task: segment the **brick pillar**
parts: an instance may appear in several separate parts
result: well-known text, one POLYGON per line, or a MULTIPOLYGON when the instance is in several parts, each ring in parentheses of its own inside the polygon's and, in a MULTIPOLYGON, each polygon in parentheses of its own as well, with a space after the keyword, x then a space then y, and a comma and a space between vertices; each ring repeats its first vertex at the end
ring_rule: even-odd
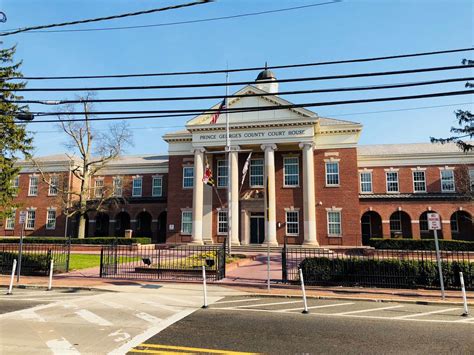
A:
POLYGON ((443 239, 446 240, 452 240, 452 233, 451 229, 450 220, 442 220, 442 225, 443 239))
POLYGON ((390 227, 389 220, 382 220, 382 228, 383 238, 385 239, 389 239, 390 237, 390 227))
POLYGON ((411 221, 412 231, 413 239, 417 240, 421 239, 420 226, 420 225, 418 220, 413 220, 411 221))

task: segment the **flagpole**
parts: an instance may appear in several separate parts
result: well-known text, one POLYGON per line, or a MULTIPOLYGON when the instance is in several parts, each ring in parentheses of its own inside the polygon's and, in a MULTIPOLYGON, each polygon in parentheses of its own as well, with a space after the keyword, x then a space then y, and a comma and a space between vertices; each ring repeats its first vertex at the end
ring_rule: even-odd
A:
POLYGON ((228 246, 229 256, 231 253, 231 232, 232 210, 231 205, 233 201, 231 199, 231 173, 230 150, 231 145, 230 140, 229 113, 228 112, 228 79, 230 73, 226 72, 226 97, 225 95, 226 123, 226 156, 228 168, 227 177, 227 217, 228 215, 227 222, 227 232, 228 246))

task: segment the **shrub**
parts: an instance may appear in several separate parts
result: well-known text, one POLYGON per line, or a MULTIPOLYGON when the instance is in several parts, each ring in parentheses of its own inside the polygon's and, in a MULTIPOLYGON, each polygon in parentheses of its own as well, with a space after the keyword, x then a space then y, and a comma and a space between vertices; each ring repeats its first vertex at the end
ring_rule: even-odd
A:
MULTIPOLYGON (((358 285, 388 287, 439 287, 439 275, 436 261, 426 260, 382 259, 342 258, 315 257, 304 259, 298 266, 302 269, 305 281, 309 284, 334 285, 358 285)), ((467 289, 474 289, 474 262, 459 261, 442 262, 443 278, 446 288, 460 288, 459 272, 463 272, 465 283, 467 289)))
MULTIPOLYGON (((407 250, 435 250, 435 243, 433 239, 424 239, 420 240, 406 239, 389 239, 373 238, 369 240, 369 245, 377 249, 384 249, 407 250)), ((439 240, 439 245, 441 250, 452 251, 474 251, 474 242, 467 241, 439 240)))
MULTIPOLYGON (((151 244, 151 238, 126 238, 104 237, 91 237, 83 239, 71 238, 71 244, 88 244, 101 245, 103 244, 108 245, 117 239, 118 245, 129 245, 137 243, 144 244, 151 244)), ((23 239, 24 243, 39 244, 60 244, 65 243, 68 239, 61 237, 26 237, 23 239)), ((0 238, 0 243, 19 243, 19 238, 0 238)))
MULTIPOLYGON (((51 256, 44 254, 31 254, 25 251, 22 255, 22 264, 21 275, 44 275, 48 273, 50 265, 51 256)), ((1 273, 10 273, 13 264, 13 260, 16 259, 18 260, 18 252, 0 252, 0 267, 1 273)))

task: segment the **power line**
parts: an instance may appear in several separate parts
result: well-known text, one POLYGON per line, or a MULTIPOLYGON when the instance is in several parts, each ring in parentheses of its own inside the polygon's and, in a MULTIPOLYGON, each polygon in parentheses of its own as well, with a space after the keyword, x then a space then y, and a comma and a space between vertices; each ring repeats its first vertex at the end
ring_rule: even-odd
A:
POLYGON ((132 29, 144 28, 157 27, 178 25, 187 24, 206 22, 222 20, 245 17, 261 15, 273 13, 283 12, 307 8, 320 6, 332 4, 343 1, 341 0, 334 0, 328 2, 311 4, 307 5, 286 8, 241 14, 218 17, 184 21, 173 22, 157 24, 126 26, 100 28, 82 29, 56 30, 52 30, 40 31, 42 30, 28 32, 31 33, 48 33, 71 32, 80 32, 103 31, 111 30, 132 29))
MULTIPOLYGON (((446 97, 473 94, 474 90, 466 90, 464 91, 440 92, 428 94, 378 98, 350 100, 306 103, 275 106, 253 107, 233 108, 228 108, 224 110, 220 110, 221 114, 227 112, 232 113, 236 113, 291 109, 309 107, 316 107, 365 103, 422 99, 438 97, 446 97)), ((115 115, 124 114, 142 113, 165 114, 156 116, 153 118, 164 118, 194 116, 197 114, 208 114, 220 111, 217 109, 206 109, 202 110, 172 110, 150 111, 121 111, 89 112, 88 115, 105 114, 111 114, 115 115)), ((75 122, 85 121, 85 119, 58 119, 56 120, 40 120, 32 121, 29 123, 75 122)), ((120 117, 103 117, 99 118, 87 119, 90 121, 105 121, 112 120, 141 119, 145 117, 128 118, 120 117)), ((81 115, 85 112, 60 112, 58 113, 36 113, 42 116, 65 115, 81 115)))
POLYGON ((79 24, 86 23, 103 21, 116 19, 141 15, 171 10, 193 6, 208 3, 214 0, 201 0, 193 2, 177 5, 170 6, 135 12, 97 18, 73 21, 53 24, 20 28, 12 31, 0 33, 0 36, 7 36, 24 32, 49 28, 66 26, 79 24))
MULTIPOLYGON (((342 114, 328 114, 324 116, 331 116, 335 118, 345 116, 363 115, 372 114, 391 112, 409 111, 416 110, 428 109, 444 107, 451 107, 464 105, 473 104, 472 102, 464 102, 460 103, 443 105, 422 106, 410 108, 406 108, 387 110, 383 110, 363 112, 358 112, 342 114)), ((178 126, 158 126, 136 127, 130 127, 129 130, 167 129, 170 128, 181 128, 184 126, 180 125, 178 126)), ((42 130, 40 131, 32 131, 35 133, 56 133, 58 130, 42 130)), ((105 128, 103 129, 95 129, 101 131, 109 130, 105 128)), ((148 116, 148 118, 153 118, 156 116, 148 116)), ((146 116, 141 118, 147 118, 146 116)))
MULTIPOLYGON (((307 90, 289 91, 279 92, 278 95, 293 95, 321 93, 357 91, 378 90, 408 87, 423 86, 439 84, 443 84, 463 81, 474 80, 474 77, 465 77, 461 78, 457 78, 436 80, 417 82, 392 84, 368 86, 351 87, 307 90)), ((91 103, 122 102, 143 102, 166 101, 182 101, 199 100, 222 99, 222 95, 208 95, 204 96, 167 97, 132 98, 97 99, 87 99, 87 102, 91 103)), ((14 101, 4 100, 8 103, 23 104, 61 105, 64 104, 74 104, 84 102, 84 100, 12 100, 14 101)), ((259 93, 227 95, 227 98, 259 97, 272 96, 276 94, 264 92, 266 93, 259 93)))
MULTIPOLYGON (((223 82, 215 83, 176 84, 172 85, 133 86, 92 87, 59 88, 61 87, 51 88, 21 88, 13 91, 32 92, 38 92, 43 91, 47 92, 60 91, 104 91, 127 90, 171 89, 186 88, 209 87, 238 86, 255 84, 255 81, 241 81, 239 82, 231 82, 227 83, 223 82)), ((259 83, 276 83, 297 82, 314 81, 329 80, 380 76, 384 76, 430 72, 445 71, 451 70, 466 69, 474 67, 474 65, 459 65, 457 66, 450 66, 436 67, 413 69, 393 71, 350 74, 335 75, 327 76, 294 78, 286 79, 264 80, 259 81, 259 83)), ((7 89, 0 88, 0 91, 7 91, 7 89)))
POLYGON ((464 48, 445 50, 426 52, 413 53, 387 56, 351 59, 332 61, 293 64, 273 66, 237 68, 229 69, 208 70, 200 71, 189 71, 171 72, 149 73, 121 74, 103 75, 66 76, 34 76, 12 77, 2 77, 2 79, 9 80, 17 79, 28 80, 47 80, 92 79, 115 78, 145 77, 162 76, 193 75, 226 73, 261 70, 266 69, 283 69, 318 66, 366 62, 397 59, 444 54, 469 51, 473 51, 474 48, 470 47, 468 48, 464 48))

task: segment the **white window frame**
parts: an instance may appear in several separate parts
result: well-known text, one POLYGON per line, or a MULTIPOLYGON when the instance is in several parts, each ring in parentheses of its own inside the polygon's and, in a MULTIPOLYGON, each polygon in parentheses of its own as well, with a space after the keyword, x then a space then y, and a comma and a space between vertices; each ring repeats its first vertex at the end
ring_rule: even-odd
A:
POLYGON ((283 185, 284 187, 295 188, 300 186, 299 182, 300 182, 299 156, 289 156, 283 158, 283 185), (287 173, 286 168, 288 166, 296 166, 296 171, 297 172, 287 173), (292 178, 296 177, 296 183, 287 184, 287 177, 292 178), (296 160, 296 163, 294 162, 289 163, 287 162, 291 160, 296 160))
POLYGON ((325 186, 328 187, 339 187, 340 185, 340 168, 339 159, 326 159, 325 162, 325 186), (337 172, 328 172, 328 165, 335 165, 337 168, 337 172), (337 180, 337 183, 331 182, 329 180, 330 175, 331 177, 335 176, 337 180))
POLYGON ((373 188, 372 171, 361 171, 359 172, 360 188, 360 193, 363 194, 368 194, 373 193, 373 188), (365 174, 368 175, 370 177, 369 181, 363 181, 361 176, 365 174), (368 191, 364 191, 363 188, 364 184, 369 184, 370 186, 370 190, 368 191))
POLYGON ((255 158, 250 160, 249 171, 249 184, 250 188, 263 188, 264 186, 264 159, 262 158, 255 158), (259 180, 261 179, 262 184, 254 184, 253 182, 258 179, 259 180), (257 174, 255 170, 256 170, 261 167, 261 174, 257 174))
POLYGON ((96 178, 94 181, 94 197, 97 198, 103 198, 104 196, 104 178, 96 178))
POLYGON ((56 228, 56 220, 57 218, 56 209, 52 208, 48 208, 50 209, 47 209, 46 220, 46 229, 49 230, 55 230, 56 228), (54 219, 50 218, 50 213, 54 213, 54 219))
POLYGON ((219 159, 221 160, 217 160, 217 187, 220 188, 226 188, 228 185, 229 178, 228 169, 228 164, 227 160, 225 160, 219 159))
POLYGON ((30 175, 29 177, 29 181, 28 196, 36 196, 38 195, 39 177, 36 175, 30 175), (36 181, 36 184, 32 184, 32 181, 36 181))
POLYGON ((152 196, 155 197, 160 197, 162 196, 163 186, 163 181, 162 176, 153 176, 152 179, 152 196), (156 192, 156 189, 158 189, 158 192, 156 192), (156 182, 159 182, 157 185, 156 182))
POLYGON ((12 215, 9 217, 5 218, 5 230, 13 230, 15 229, 16 215, 16 209, 12 209, 12 215))
POLYGON ((287 209, 289 210, 285 210, 285 230, 286 236, 299 236, 300 229, 299 228, 299 210, 291 209, 287 209), (289 214, 295 214, 296 216, 296 221, 290 221, 288 217, 289 217, 289 214), (296 233, 293 228, 293 231, 289 231, 290 227, 296 228, 296 233))
POLYGON ((48 190, 48 196, 57 196, 58 192, 59 178, 57 175, 52 175, 50 178, 48 190))
POLYGON ((141 176, 136 176, 132 178, 132 197, 142 197, 143 187, 143 177, 141 176), (139 182, 138 181, 140 182, 139 186, 135 186, 135 182, 139 182), (136 193, 136 191, 139 191, 139 193, 136 193))
POLYGON ((414 193, 425 193, 427 192, 426 177, 426 172, 423 170, 413 170, 412 172, 413 190, 414 193), (421 180, 416 180, 415 178, 416 174, 423 174, 423 179, 421 180), (416 189, 416 183, 422 183, 424 187, 424 189, 416 189))
POLYGON ((459 233, 459 224, 458 213, 454 213, 454 220, 451 216, 450 221, 450 229, 452 233, 459 233), (454 222, 455 227, 453 230, 453 223, 454 222))
POLYGON ((440 176, 441 192, 445 193, 454 192, 456 191, 455 184, 455 178, 454 169, 452 168, 442 168, 444 169, 440 169, 440 176), (452 189, 445 189, 443 185, 443 172, 451 172, 452 176, 453 177, 449 180, 452 180, 452 189))
MULTIPOLYGON (((420 232, 425 232, 423 233, 429 232, 428 223, 428 217, 426 213, 424 211, 420 216, 419 220, 419 224, 420 232), (422 219, 423 214, 425 214, 426 218, 424 219, 422 219)), ((427 213, 431 213, 431 211, 427 211, 427 213)))
POLYGON ((392 215, 390 216, 389 221, 389 227, 390 235, 392 235, 392 233, 397 233, 395 232, 402 233, 403 233, 403 227, 402 222, 401 211, 395 211, 397 218, 392 219, 391 217, 392 215), (395 222, 399 224, 399 229, 392 228, 392 223, 396 223, 395 222))
POLYGON ((394 170, 392 171, 387 171, 385 172, 386 178, 386 192, 389 193, 398 193, 400 192, 399 179, 399 174, 398 170, 394 170), (389 181, 389 174, 396 174, 396 180, 394 181, 389 181), (389 183, 393 184, 396 183, 397 190, 390 190, 389 187, 389 183))
POLYGON ((118 197, 122 197, 123 193, 123 179, 121 176, 117 176, 113 178, 113 196, 118 197))
POLYGON ((12 180, 12 188, 16 189, 16 190, 13 194, 13 196, 17 196, 19 191, 19 180, 20 176, 18 175, 13 179, 12 180))
POLYGON ((217 211, 217 234, 220 235, 227 235, 228 233, 228 213, 227 209, 222 209, 218 208, 217 211))
POLYGON ((28 209, 26 212, 26 217, 24 226, 25 230, 34 230, 35 226, 36 216, 36 209, 28 209), (30 223, 32 220, 32 226, 30 223), (33 218, 30 217, 33 216, 33 218))
POLYGON ((183 166, 183 173, 182 188, 185 189, 193 189, 194 185, 194 167, 193 165, 189 165, 187 166, 183 166), (186 172, 187 170, 191 170, 192 171, 192 175, 190 176, 186 176, 186 172), (191 181, 191 183, 189 186, 189 182, 187 185, 186 181, 191 181))
POLYGON ((191 235, 192 233, 192 229, 193 217, 192 210, 182 210, 181 215, 181 229, 180 234, 185 235, 191 235), (187 219, 190 215, 190 221, 186 221, 185 223, 184 218, 185 214, 188 216, 187 219), (185 232, 184 228, 185 224, 188 225, 189 225, 189 232, 187 229, 185 232))
POLYGON ((333 207, 334 208, 328 208, 326 209, 327 215, 327 229, 328 237, 342 237, 342 209, 333 207), (339 230, 338 234, 334 233, 330 230, 332 225, 338 225, 339 230), (337 222, 333 222, 330 217, 333 213, 339 216, 339 221, 337 222))

